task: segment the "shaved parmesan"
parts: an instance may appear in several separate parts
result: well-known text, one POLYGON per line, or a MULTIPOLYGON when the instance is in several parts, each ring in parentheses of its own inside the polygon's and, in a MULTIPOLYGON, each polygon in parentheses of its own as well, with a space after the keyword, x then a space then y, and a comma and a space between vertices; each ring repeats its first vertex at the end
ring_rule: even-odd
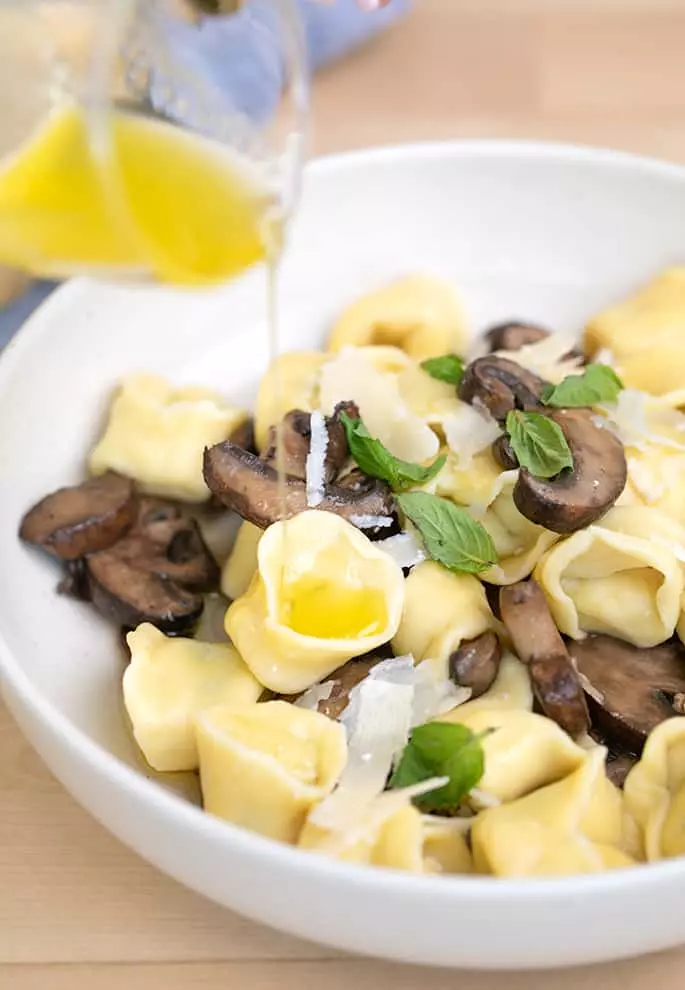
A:
POLYGON ((602 348, 596 353, 592 359, 592 363, 602 364, 614 368, 617 366, 617 362, 613 353, 609 348, 602 348))
POLYGON ((665 486, 657 481, 653 471, 646 465, 635 458, 628 457, 627 462, 629 478, 632 484, 642 498, 649 504, 653 504, 661 499, 665 492, 665 486))
POLYGON ((501 435, 502 430, 498 423, 493 419, 485 409, 475 408, 465 403, 459 407, 459 412, 446 414, 442 420, 442 426, 446 441, 450 449, 457 455, 460 469, 469 467, 475 455, 487 449, 501 435))
POLYGON ((498 797, 482 790, 475 788, 469 792, 469 798, 475 808, 482 809, 497 807, 502 804, 502 800, 498 797))
POLYGON ((377 542, 375 546, 388 554, 401 568, 410 568, 427 559, 428 555, 423 545, 413 530, 409 530, 377 542))
POLYGON ((534 343, 526 345, 516 351, 497 351, 496 356, 512 361, 554 384, 558 384, 566 377, 577 372, 581 363, 581 357, 567 357, 578 344, 577 335, 559 332, 550 335, 534 343))
POLYGON ((359 514, 353 514, 348 517, 351 524, 361 529, 385 528, 393 525, 394 521, 392 517, 384 516, 379 516, 359 514))
POLYGON ((675 425, 683 416, 675 410, 664 409, 644 392, 631 389, 624 389, 619 393, 616 403, 601 409, 616 434, 625 446, 643 450, 650 444, 685 452, 685 445, 659 433, 659 422, 665 427, 675 425))
POLYGON ((295 703, 296 707, 312 710, 317 710, 320 702, 329 699, 335 685, 335 681, 328 681, 321 684, 316 684, 305 691, 295 703))
POLYGON ((321 373, 319 387, 320 406, 325 413, 332 414, 338 402, 352 401, 357 404, 362 420, 373 437, 379 439, 395 457, 414 463, 422 463, 435 457, 439 448, 439 442, 434 432, 410 407, 401 396, 397 375, 379 370, 363 349, 345 348, 325 365, 321 373))
POLYGON ((328 433, 324 416, 319 411, 313 411, 310 417, 310 449, 306 461, 306 488, 307 506, 311 508, 318 506, 323 500, 324 496, 325 475, 325 462, 329 439, 328 433))

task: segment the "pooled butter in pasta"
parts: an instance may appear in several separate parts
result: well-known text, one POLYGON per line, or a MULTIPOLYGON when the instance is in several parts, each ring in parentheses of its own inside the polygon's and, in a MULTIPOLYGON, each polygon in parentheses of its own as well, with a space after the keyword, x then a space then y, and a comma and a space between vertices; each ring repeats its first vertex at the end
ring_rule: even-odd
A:
POLYGON ((200 388, 174 388, 162 379, 151 375, 140 374, 129 377, 122 382, 112 403, 105 431, 89 457, 90 470, 96 475, 112 470, 134 479, 149 493, 195 502, 204 502, 210 494, 203 477, 202 463, 204 448, 224 440, 247 419, 247 413, 226 403, 221 397, 208 390, 200 388))
POLYGON ((258 451, 264 452, 267 442, 269 428, 279 422, 291 410, 297 409, 311 413, 318 405, 318 382, 321 369, 327 359, 327 355, 317 351, 296 351, 282 354, 272 362, 260 383, 256 402, 255 421, 255 440, 258 451))
POLYGON ((397 632, 404 599, 404 582, 401 568, 356 528, 332 513, 312 510, 268 527, 258 545, 258 570, 247 592, 231 604, 226 615, 226 631, 257 678, 269 689, 286 694, 302 691, 324 678, 342 664, 387 642, 397 632))
POLYGON ((261 538, 263 534, 263 530, 248 521, 243 521, 240 526, 230 553, 223 566, 221 578, 221 590, 226 597, 231 600, 238 598, 246 592, 257 569, 257 549, 261 538))
POLYGON ((685 717, 679 716, 665 721, 650 733, 640 760, 627 776, 624 787, 625 803, 640 830, 645 854, 648 861, 655 861, 662 858, 685 855, 685 717))
POLYGON ((148 763, 157 771, 186 771, 198 769, 198 758, 195 734, 195 719, 205 708, 218 704, 233 708, 242 708, 256 703, 263 689, 230 644, 206 643, 188 639, 167 637, 148 622, 128 634, 127 642, 131 652, 131 660, 123 676, 124 701, 132 724, 134 736, 148 763))
POLYGON ((578 640, 587 632, 606 633, 628 641, 639 647, 654 647, 672 636, 679 617, 681 598, 685 585, 682 565, 673 550, 674 541, 685 547, 685 536, 680 526, 657 511, 641 507, 614 507, 598 524, 579 531, 555 546, 542 558, 534 573, 545 593, 556 623, 561 632, 578 640))
POLYGON ((476 871, 504 877, 548 876, 598 872, 632 865, 635 861, 623 851, 624 835, 624 815, 620 792, 606 778, 604 766, 606 751, 599 747, 589 752, 578 768, 559 782, 541 788, 515 801, 481 812, 474 821, 471 836, 476 871))
MULTIPOLYGON (((478 790, 503 802, 508 802, 522 797, 536 789, 560 780, 577 769, 587 755, 556 723, 547 718, 529 711, 505 709, 470 708, 468 703, 452 712, 449 721, 464 724, 477 734, 495 730, 482 738, 485 768, 484 774, 478 784, 478 790)), ((469 803, 478 810, 482 805, 477 792, 471 795, 469 803)))
POLYGON ((664 271, 635 294, 605 310, 593 319, 585 329, 584 340, 585 351, 591 356, 604 347, 610 349, 616 359, 618 372, 626 386, 658 395, 682 387, 685 376, 685 267, 672 267, 664 271))
POLYGON ((417 361, 451 352, 463 353, 468 338, 463 308, 458 295, 450 284, 436 278, 422 275, 413 275, 393 282, 357 299, 340 315, 331 332, 328 342, 329 351, 337 352, 347 346, 380 345, 392 345, 400 348, 417 361))
POLYGON ((489 607, 483 586, 477 578, 470 574, 452 573, 434 561, 426 561, 417 565, 406 579, 404 605, 400 623, 392 642, 395 655, 411 654, 417 662, 432 658, 447 663, 449 655, 458 648, 463 640, 473 638, 488 630, 496 627, 497 623, 489 607))
POLYGON ((533 711, 533 693, 528 668, 510 652, 504 652, 500 662, 498 674, 490 688, 478 698, 467 702, 463 705, 444 715, 440 716, 439 721, 461 721, 481 712, 508 710, 533 711))
POLYGON ((203 712, 197 721, 197 740, 204 809, 211 814, 266 836, 289 843, 296 843, 309 810, 331 791, 344 767, 346 759, 345 733, 342 726, 321 714, 279 701, 262 703, 240 712, 219 706, 203 712))
POLYGON ((394 456, 415 463, 421 463, 436 456, 439 448, 438 438, 426 423, 412 411, 400 394, 397 376, 378 369, 368 353, 372 348, 347 348, 325 365, 320 376, 320 403, 322 411, 328 415, 332 414, 337 404, 344 401, 353 401, 358 406, 361 418, 372 436, 379 439, 394 456))

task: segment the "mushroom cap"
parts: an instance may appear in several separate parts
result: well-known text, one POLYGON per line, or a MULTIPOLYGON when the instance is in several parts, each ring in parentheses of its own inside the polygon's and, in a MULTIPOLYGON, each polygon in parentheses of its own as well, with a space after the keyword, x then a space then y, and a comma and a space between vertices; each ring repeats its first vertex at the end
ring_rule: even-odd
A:
POLYGON ((510 321, 492 326, 484 335, 489 347, 490 352, 519 350, 523 347, 537 342, 550 336, 550 331, 541 326, 523 321, 510 321))
MULTIPOLYGON (((270 465, 228 441, 204 450, 204 477, 209 488, 227 506, 244 518, 263 529, 281 519, 291 518, 308 509, 305 483, 298 479, 286 478, 281 492, 276 470, 270 465)), ((350 489, 339 486, 327 485, 323 499, 316 509, 332 512, 352 522, 357 518, 375 519, 379 517, 394 518, 395 510, 391 492, 387 485, 374 479, 368 479, 364 487, 350 489)), ((372 524, 358 528, 376 528, 372 524)))
POLYGON ((587 698, 593 724, 610 747, 632 754, 640 754, 650 732, 663 721, 679 713, 673 703, 674 696, 685 692, 685 648, 675 640, 650 648, 638 648, 609 636, 597 635, 569 644, 569 652, 581 674, 588 682, 587 698))
POLYGON ((491 448, 493 457, 503 470, 516 470, 519 466, 518 460, 511 446, 509 438, 506 434, 502 434, 498 439, 494 441, 491 448))
POLYGON ((538 583, 531 579, 501 588, 500 605, 502 619, 511 638, 516 655, 528 666, 534 693, 544 713, 575 738, 588 732, 590 722, 584 694, 579 677, 555 623, 543 592, 538 583))
MULTIPOLYGON (((278 452, 277 445, 279 431, 283 452, 283 465, 286 475, 303 481, 306 477, 306 466, 311 444, 311 414, 300 410, 291 410, 282 420, 280 431, 274 425, 269 429, 266 452, 262 455, 266 463, 278 468, 278 452)), ((340 416, 338 407, 333 417, 324 417, 328 439, 324 467, 324 480, 327 484, 334 479, 342 467, 349 453, 345 431, 340 416)))
POLYGON ((22 519, 19 534, 22 540, 40 547, 55 557, 70 561, 112 546, 133 524, 136 513, 136 496, 133 480, 113 472, 109 472, 72 487, 62 488, 45 497, 30 509, 22 519))
POLYGON ((475 360, 467 366, 458 388, 458 395, 461 400, 470 404, 484 406, 495 419, 503 423, 506 419, 507 414, 515 409, 524 410, 536 410, 540 405, 540 395, 547 382, 513 361, 494 355, 489 355, 475 360))
POLYGON ((610 430, 597 425, 588 409, 551 409, 545 414, 560 426, 573 456, 573 467, 550 479, 536 478, 522 467, 513 494, 515 506, 529 520, 553 532, 564 534, 570 534, 589 525, 605 514, 621 495, 627 480, 627 465, 623 444, 610 430))
POLYGON ((448 661, 450 678, 455 684, 472 689, 472 699, 478 698, 490 688, 498 674, 501 658, 501 647, 495 632, 487 631, 474 639, 464 640, 456 651, 451 654, 448 661))

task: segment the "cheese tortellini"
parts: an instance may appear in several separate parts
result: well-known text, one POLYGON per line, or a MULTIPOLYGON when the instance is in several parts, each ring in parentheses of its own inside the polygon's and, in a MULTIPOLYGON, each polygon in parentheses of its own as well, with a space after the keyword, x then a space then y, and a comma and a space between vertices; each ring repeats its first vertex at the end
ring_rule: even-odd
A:
POLYGON ((391 557, 375 547, 358 529, 332 513, 312 510, 267 528, 258 545, 258 571, 245 594, 233 602, 226 615, 226 631, 256 677, 269 689, 288 694, 304 690, 327 676, 340 665, 391 640, 400 625, 405 593, 402 571, 391 557))
POLYGON ((222 568, 221 583, 221 591, 230 601, 238 598, 246 592, 256 572, 258 564, 258 546, 264 530, 247 521, 243 521, 240 526, 231 550, 222 568))
POLYGON ((299 708, 282 701, 264 702, 242 711, 224 707, 211 708, 201 714, 197 723, 197 741, 204 808, 211 814, 261 834, 288 843, 297 841, 309 811, 331 791, 345 766, 346 754, 345 731, 341 725, 316 712, 299 708))
POLYGON ((590 873, 630 866, 635 862, 624 850, 624 811, 620 793, 606 778, 604 769, 605 751, 598 747, 590 751, 575 771, 556 783, 543 787, 520 799, 482 812, 477 816, 472 829, 472 848, 477 871, 504 877, 527 877, 590 873))
POLYGON ((685 545, 685 538, 678 525, 654 510, 627 506, 615 508, 599 523, 578 532, 554 547, 542 558, 535 571, 536 578, 544 590, 557 625, 561 632, 575 639, 589 632, 610 634, 641 647, 656 646, 672 636, 680 615, 684 583, 683 566, 673 551, 673 537, 680 537, 681 545, 685 545))
POLYGON ((233 647, 222 643, 205 643, 188 639, 167 637, 150 624, 143 624, 126 636, 132 659, 123 676, 124 700, 136 740, 148 763, 157 771, 190 771, 199 767, 194 723, 203 710, 218 704, 237 709, 256 704, 263 691, 262 685, 256 680, 233 647))
POLYGON ((645 746, 641 759, 626 778, 624 789, 626 806, 638 825, 640 832, 645 855, 648 861, 654 861, 664 858, 685 855, 685 717, 680 716, 666 721, 653 730, 645 746))
POLYGON ((204 448, 226 439, 248 419, 247 413, 228 404, 213 392, 200 388, 174 388, 162 379, 151 375, 137 374, 122 382, 111 406, 105 431, 90 455, 89 468, 96 475, 112 470, 135 479, 147 492, 192 502, 206 502, 210 494, 203 477, 202 462, 204 448))

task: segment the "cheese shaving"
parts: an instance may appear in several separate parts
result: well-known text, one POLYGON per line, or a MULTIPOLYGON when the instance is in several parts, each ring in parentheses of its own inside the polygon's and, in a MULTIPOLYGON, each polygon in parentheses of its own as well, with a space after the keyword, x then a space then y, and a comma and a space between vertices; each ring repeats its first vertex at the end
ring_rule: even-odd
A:
POLYGON ((329 440, 328 433, 324 416, 319 411, 313 411, 310 417, 310 447, 306 462, 306 488, 307 506, 311 508, 318 506, 323 500, 325 483, 325 463, 329 440))
POLYGON ((649 504, 653 504, 661 499, 665 492, 665 487, 656 480, 654 473, 649 467, 635 458, 627 457, 627 464, 629 477, 632 484, 642 498, 649 504))
POLYGON ((480 789, 474 788, 469 793, 469 798, 472 802, 474 807, 480 809, 484 809, 497 807, 502 804, 502 800, 498 797, 480 789))
POLYGON ((442 426, 446 441, 449 447, 458 457, 460 469, 468 468, 471 464, 475 455, 487 449, 501 434, 501 428, 485 409, 475 408, 465 403, 459 407, 459 412, 446 414, 442 420, 442 426))
POLYGON ((559 384, 565 377, 578 371, 581 361, 580 356, 568 358, 569 353, 579 344, 576 335, 558 332, 523 347, 516 351, 496 351, 495 356, 512 361, 554 384, 559 384))
POLYGON ((333 690, 335 683, 334 681, 328 681, 323 683, 314 685, 305 691, 295 703, 297 707, 310 710, 317 710, 320 702, 329 699, 333 690))
POLYGON ((384 551, 403 569, 410 568, 427 559, 428 555, 422 543, 414 531, 409 530, 377 542, 375 547, 384 551))
POLYGON ((650 444, 685 452, 685 446, 659 433, 659 419, 664 426, 669 425, 669 411, 678 417, 682 415, 673 410, 662 410, 646 393, 632 389, 624 389, 619 393, 616 403, 602 408, 602 412, 611 427, 624 445, 642 451, 650 444), (649 411, 653 413, 651 423, 648 415, 649 411))
POLYGON ((348 517, 350 523, 361 529, 385 528, 393 525, 394 521, 392 517, 384 516, 379 516, 359 514, 353 514, 348 517))

